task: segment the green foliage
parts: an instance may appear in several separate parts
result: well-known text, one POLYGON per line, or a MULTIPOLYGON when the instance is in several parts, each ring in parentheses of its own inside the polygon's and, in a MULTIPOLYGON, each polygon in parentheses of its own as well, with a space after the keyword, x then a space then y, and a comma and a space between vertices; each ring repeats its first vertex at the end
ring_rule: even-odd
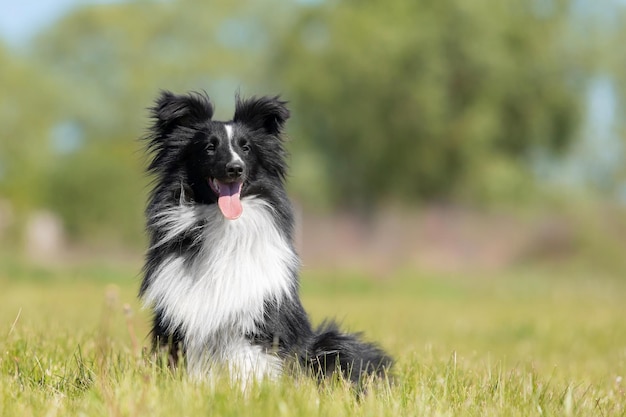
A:
POLYGON ((137 173, 141 171, 136 159, 136 153, 130 152, 129 147, 111 144, 99 147, 91 145, 79 153, 60 158, 57 165, 49 172, 46 200, 47 206, 65 219, 65 225, 70 235, 81 240, 119 242, 136 246, 142 241, 144 223, 142 207, 146 198, 146 182, 142 176, 137 173))
POLYGON ((33 191, 45 188, 46 179, 45 174, 51 163, 51 151, 48 140, 52 128, 61 111, 55 100, 59 97, 59 90, 53 80, 26 60, 15 57, 0 46, 0 127, 0 195, 9 196, 18 210, 42 204, 41 194, 33 191))
MULTIPOLYGON (((32 169, 22 170, 19 178, 12 171, 0 180, 10 200, 33 195, 38 197, 25 203, 25 208, 45 207, 52 209, 62 217, 71 238, 81 241, 97 242, 104 240, 135 244, 142 241, 143 220, 142 215, 148 181, 143 174, 144 160, 138 139, 143 136, 148 122, 146 109, 161 89, 178 91, 207 89, 216 102, 218 117, 233 117, 228 105, 238 87, 252 85, 259 81, 258 48, 264 49, 273 27, 266 22, 279 16, 258 14, 260 7, 253 2, 242 2, 217 8, 201 2, 188 1, 176 4, 162 3, 133 3, 79 8, 37 39, 30 65, 34 68, 44 68, 55 89, 39 100, 30 113, 27 106, 2 113, 17 130, 38 138, 28 147, 19 135, 7 134, 7 146, 0 155, 23 157, 32 169), (66 151, 54 148, 53 129, 64 124, 75 130, 77 144, 66 151), (27 123, 31 116, 37 125, 27 123)), ((20 97, 21 89, 17 86, 4 98, 8 103, 1 108, 9 108, 13 99, 20 97)), ((6 83, 11 82, 15 76, 8 74, 6 83)), ((36 72, 31 78, 39 79, 36 72)), ((69 133, 61 130, 61 136, 69 133)))
MULTIPOLYGON (((531 170, 534 155, 557 155, 567 148, 577 133, 585 83, 591 69, 623 67, 624 55, 619 47, 608 49, 603 44, 621 45, 619 24, 608 38, 599 29, 589 41, 576 30, 582 19, 572 19, 572 1, 461 1, 435 2, 427 0, 289 2, 244 0, 218 3, 190 0, 168 2, 133 2, 79 7, 45 31, 20 55, 0 47, 0 195, 10 200, 21 218, 37 208, 51 208, 60 214, 74 239, 94 241, 103 237, 126 242, 141 241, 140 220, 147 181, 142 174, 143 159, 136 139, 143 135, 148 122, 146 110, 159 90, 206 90, 217 104, 216 118, 231 118, 234 91, 240 88, 243 95, 280 93, 291 102, 293 116, 288 127, 293 157, 290 193, 305 205, 326 208, 342 205, 370 205, 440 199, 460 199, 481 203, 497 200, 520 201, 535 185, 531 170)), ((622 71, 613 73, 622 97, 625 91, 622 71)))
POLYGON ((522 1, 488 2, 442 2, 397 0, 386 2, 324 2, 321 6, 304 11, 284 37, 272 70, 289 89, 302 129, 310 145, 324 155, 335 201, 344 204, 390 198, 407 201, 455 196, 474 190, 468 197, 482 197, 477 190, 482 184, 500 181, 480 168, 494 160, 501 161, 528 175, 529 156, 536 150, 561 152, 572 140, 577 126, 579 99, 574 82, 577 60, 565 49, 569 2, 554 2, 551 10, 540 14, 535 3, 522 1))
MULTIPOLYGON (((109 125, 116 132, 125 132, 122 128, 140 132, 146 124, 144 108, 148 107, 160 89, 168 89, 181 92, 190 89, 207 90, 217 103, 217 116, 231 117, 232 113, 222 103, 233 102, 234 91, 241 86, 251 91, 260 84, 263 74, 258 69, 261 54, 269 48, 268 42, 276 26, 276 20, 282 15, 263 12, 271 3, 266 1, 262 6, 253 1, 241 1, 217 5, 195 0, 183 0, 173 3, 131 3, 83 8, 68 16, 39 38, 36 47, 38 60, 53 72, 80 89, 92 93, 94 104, 106 106, 99 112, 95 109, 89 109, 88 118, 94 121, 110 116, 101 126, 109 125)), ((83 96, 77 98, 81 104, 88 101, 83 96)))

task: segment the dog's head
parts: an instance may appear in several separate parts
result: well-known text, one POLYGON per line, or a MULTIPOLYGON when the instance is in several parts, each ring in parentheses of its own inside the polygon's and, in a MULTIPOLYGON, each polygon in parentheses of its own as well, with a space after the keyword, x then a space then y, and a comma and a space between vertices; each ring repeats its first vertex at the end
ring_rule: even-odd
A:
POLYGON ((176 95, 163 91, 151 110, 154 121, 149 138, 148 149, 154 154, 148 170, 158 176, 158 180, 174 188, 178 186, 187 197, 200 204, 217 203, 224 216, 232 220, 238 218, 242 212, 241 198, 248 195, 262 194, 272 187, 282 185, 286 172, 285 153, 281 134, 289 113, 284 102, 277 97, 252 98, 244 100, 237 97, 235 114, 232 121, 213 121, 213 105, 206 95, 195 93, 176 95))

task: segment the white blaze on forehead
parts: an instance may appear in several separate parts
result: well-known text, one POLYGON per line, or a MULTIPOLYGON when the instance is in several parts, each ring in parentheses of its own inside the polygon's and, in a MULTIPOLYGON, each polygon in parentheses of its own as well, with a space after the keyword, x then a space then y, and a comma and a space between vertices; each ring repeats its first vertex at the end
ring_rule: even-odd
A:
POLYGON ((232 160, 234 161, 238 161, 243 162, 241 157, 234 151, 232 143, 233 141, 233 126, 229 124, 225 124, 224 126, 226 131, 227 137, 227 141, 232 160))
POLYGON ((225 124, 224 126, 226 131, 227 137, 229 141, 232 141, 233 133, 233 129, 232 125, 228 124, 225 124))

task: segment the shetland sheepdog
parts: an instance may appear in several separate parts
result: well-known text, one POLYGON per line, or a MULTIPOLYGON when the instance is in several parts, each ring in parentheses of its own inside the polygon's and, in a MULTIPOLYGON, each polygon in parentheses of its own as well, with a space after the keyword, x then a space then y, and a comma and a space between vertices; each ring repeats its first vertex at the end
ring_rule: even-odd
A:
POLYGON ((299 298, 299 259, 293 244, 294 216, 285 188, 287 165, 283 130, 290 113, 284 102, 278 96, 243 99, 237 97, 234 115, 231 121, 213 121, 214 107, 205 93, 174 94, 166 91, 161 93, 150 111, 153 122, 145 139, 149 162, 147 170, 154 180, 146 210, 149 243, 140 291, 141 300, 154 312, 152 335, 154 349, 166 349, 173 363, 182 357, 190 375, 206 380, 217 368, 225 369, 233 380, 245 381, 277 378, 295 364, 321 379, 337 373, 356 384, 366 376, 384 376, 393 361, 377 344, 362 341, 360 335, 342 332, 334 322, 328 321, 313 329, 299 298))

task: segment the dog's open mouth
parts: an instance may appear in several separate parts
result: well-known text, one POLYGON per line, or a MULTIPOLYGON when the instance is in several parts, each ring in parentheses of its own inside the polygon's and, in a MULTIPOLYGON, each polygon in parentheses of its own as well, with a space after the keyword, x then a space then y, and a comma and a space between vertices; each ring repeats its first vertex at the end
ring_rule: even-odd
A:
POLYGON ((218 197, 218 206, 226 219, 234 220, 240 217, 243 211, 240 196, 243 182, 239 181, 229 182, 223 182, 213 178, 208 178, 207 181, 212 189, 218 197))

